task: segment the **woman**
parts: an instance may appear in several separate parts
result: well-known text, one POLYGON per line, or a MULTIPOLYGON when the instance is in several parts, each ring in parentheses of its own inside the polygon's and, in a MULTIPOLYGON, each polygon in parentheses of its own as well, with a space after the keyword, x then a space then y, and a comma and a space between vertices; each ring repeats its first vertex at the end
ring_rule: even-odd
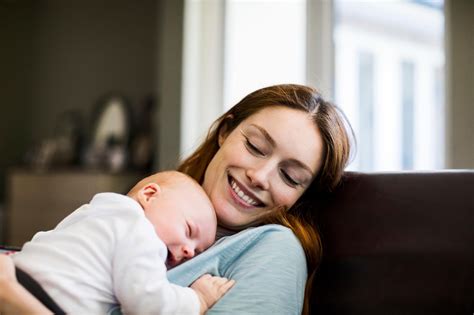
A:
POLYGON ((236 280, 236 285, 207 313, 212 314, 240 314, 244 313, 267 314, 309 314, 309 302, 312 280, 320 259, 322 250, 319 235, 304 204, 304 198, 300 198, 310 185, 317 190, 331 190, 338 184, 350 155, 349 125, 337 107, 326 101, 314 89, 300 85, 277 85, 258 90, 248 95, 215 122, 203 144, 179 166, 178 170, 187 173, 201 183, 214 205, 219 223, 218 237, 224 236, 209 250, 168 272, 169 280, 181 285, 188 285, 203 273, 211 273, 236 280))

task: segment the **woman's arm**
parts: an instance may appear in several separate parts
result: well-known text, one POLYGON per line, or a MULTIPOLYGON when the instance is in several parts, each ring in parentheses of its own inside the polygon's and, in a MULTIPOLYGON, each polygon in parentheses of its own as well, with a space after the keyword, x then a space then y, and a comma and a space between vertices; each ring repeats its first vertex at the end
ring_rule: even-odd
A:
POLYGON ((0 255, 0 314, 51 314, 51 312, 23 287, 18 282, 15 275, 15 268, 11 257, 4 255, 0 255))
POLYGON ((260 227, 249 229, 224 239, 202 254, 168 272, 169 280, 181 285, 187 285, 196 277, 203 273, 210 273, 235 280, 236 284, 224 297, 209 310, 207 314, 240 314, 245 313, 281 315, 294 314, 300 314, 302 309, 307 274, 305 256, 300 243, 289 229, 278 225, 268 225, 260 227))

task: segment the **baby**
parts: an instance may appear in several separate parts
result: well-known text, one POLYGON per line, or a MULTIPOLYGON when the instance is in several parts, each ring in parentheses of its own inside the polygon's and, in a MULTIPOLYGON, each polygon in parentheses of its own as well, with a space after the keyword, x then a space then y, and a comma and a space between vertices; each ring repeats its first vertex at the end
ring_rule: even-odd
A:
POLYGON ((30 242, 26 243, 20 252, 12 255, 17 271, 25 273, 38 282, 50 297, 67 313, 75 314, 106 313, 116 304, 120 304, 124 313, 193 314, 203 314, 234 285, 234 280, 204 275, 187 288, 168 283, 166 271, 208 248, 215 241, 216 227, 216 214, 209 199, 199 184, 186 175, 178 172, 170 171, 155 174, 140 181, 126 196, 113 193, 102 193, 95 195, 89 204, 83 205, 59 223, 54 230, 37 233, 30 242))

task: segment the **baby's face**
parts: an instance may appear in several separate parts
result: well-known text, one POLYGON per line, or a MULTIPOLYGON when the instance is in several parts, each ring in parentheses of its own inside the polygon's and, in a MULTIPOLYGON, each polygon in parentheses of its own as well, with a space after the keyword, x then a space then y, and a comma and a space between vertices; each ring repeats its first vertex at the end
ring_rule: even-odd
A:
POLYGON ((168 249, 168 254, 166 264, 169 269, 193 257, 206 249, 214 243, 215 239, 217 222, 215 212, 209 199, 201 187, 194 183, 189 185, 180 185, 169 188, 163 187, 161 193, 145 212, 146 216, 154 226, 157 234, 166 245, 168 249))

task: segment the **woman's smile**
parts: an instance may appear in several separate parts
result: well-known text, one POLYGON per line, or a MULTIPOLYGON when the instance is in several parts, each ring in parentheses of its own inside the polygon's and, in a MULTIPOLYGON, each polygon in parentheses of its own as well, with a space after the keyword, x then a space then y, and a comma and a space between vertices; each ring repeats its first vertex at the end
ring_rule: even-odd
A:
POLYGON ((249 189, 229 174, 228 173, 229 192, 235 202, 239 205, 245 208, 252 209, 256 207, 265 207, 265 204, 249 189))

